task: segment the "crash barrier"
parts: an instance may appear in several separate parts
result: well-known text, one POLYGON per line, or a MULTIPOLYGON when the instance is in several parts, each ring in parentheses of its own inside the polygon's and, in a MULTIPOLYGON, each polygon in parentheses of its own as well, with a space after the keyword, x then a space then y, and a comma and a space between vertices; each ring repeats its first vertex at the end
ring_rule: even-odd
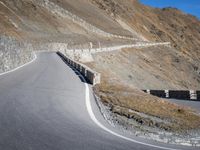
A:
POLYGON ((188 90, 142 90, 146 93, 159 97, 163 98, 174 99, 189 100, 200 101, 200 91, 188 90))
POLYGON ((86 66, 82 64, 71 59, 60 52, 58 50, 57 54, 68 64, 73 67, 83 75, 83 76, 87 81, 89 83, 93 85, 99 84, 100 82, 100 77, 101 77, 100 73, 98 73, 92 70, 86 66))

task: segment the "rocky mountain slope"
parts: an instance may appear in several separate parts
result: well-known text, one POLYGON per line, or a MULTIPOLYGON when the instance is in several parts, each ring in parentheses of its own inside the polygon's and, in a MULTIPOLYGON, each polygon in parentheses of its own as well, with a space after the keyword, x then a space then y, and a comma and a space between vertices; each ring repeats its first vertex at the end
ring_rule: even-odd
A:
POLYGON ((143 5, 137 0, 123 0, 125 1, 117 0, 90 0, 99 8, 105 11, 108 15, 112 16, 116 20, 121 20, 117 22, 124 22, 128 27, 141 34, 147 39, 151 41, 167 41, 171 42, 173 46, 184 54, 189 59, 196 60, 198 64, 198 62, 200 55, 199 44, 200 46, 200 21, 195 17, 191 15, 186 14, 175 8, 165 8, 161 9, 153 8, 143 5))
MULTIPOLYGON (((121 75, 123 79, 136 85, 136 87, 142 88, 163 89, 167 88, 176 89, 199 89, 200 77, 200 64, 199 60, 200 54, 200 21, 195 17, 184 13, 174 8, 168 8, 160 9, 148 7, 141 4, 136 0, 123 0, 125 1, 117 0, 89 0, 95 5, 117 21, 125 26, 127 30, 134 31, 141 34, 143 38, 152 41, 167 41, 171 42, 172 48, 160 47, 149 48, 141 50, 133 50, 125 52, 125 51, 110 57, 112 57, 114 62, 118 59, 119 63, 123 59, 129 69, 121 75), (140 84, 141 81, 144 84, 140 84)), ((99 62, 110 60, 111 59, 104 56, 99 62)), ((116 74, 120 76, 121 73, 117 72, 116 74)), ((100 58, 100 55, 96 56, 100 58)))
POLYGON ((130 32, 124 29, 115 21, 103 13, 100 9, 96 9, 96 7, 87 1, 77 0, 78 1, 64 0, 66 1, 48 0, 0 0, 0 34, 2 35, 1 42, 1 57, 2 63, 0 72, 5 72, 3 71, 9 70, 26 62, 33 57, 30 52, 30 47, 19 47, 21 45, 13 45, 19 43, 30 43, 24 45, 31 45, 33 49, 46 49, 48 43, 65 43, 64 47, 60 44, 62 48, 66 48, 66 44, 69 47, 89 47, 91 41, 94 46, 98 46, 100 41, 102 44, 119 43, 127 42, 127 40, 116 38, 109 35, 118 35, 131 37, 130 32), (12 45, 12 50, 10 51, 11 48, 6 45, 10 42, 5 40, 10 38, 14 38, 13 41, 16 40, 12 45), (16 52, 15 46, 22 50, 16 52), (8 60, 12 58, 15 58, 14 60, 8 60), (15 59, 19 60, 19 64, 15 59), (22 58, 23 55, 26 59, 22 58))
POLYGON ((99 28, 103 31, 108 32, 114 34, 122 35, 131 36, 129 32, 123 29, 117 22, 103 14, 99 9, 97 9, 87 1, 83 1, 79 0, 75 1, 65 0, 66 1, 50 0, 15 0, 17 1, 9 0, 1 0, 0 4, 1 10, 1 14, 0 32, 32 39, 39 39, 58 40, 59 42, 64 38, 64 42, 71 39, 72 40, 74 39, 87 42, 86 41, 97 39, 101 39, 102 35, 97 34, 95 37, 91 30, 90 31, 85 28, 83 24, 78 23, 73 21, 76 20, 75 16, 79 17, 95 27, 99 28), (75 15, 71 17, 70 15, 75 15))

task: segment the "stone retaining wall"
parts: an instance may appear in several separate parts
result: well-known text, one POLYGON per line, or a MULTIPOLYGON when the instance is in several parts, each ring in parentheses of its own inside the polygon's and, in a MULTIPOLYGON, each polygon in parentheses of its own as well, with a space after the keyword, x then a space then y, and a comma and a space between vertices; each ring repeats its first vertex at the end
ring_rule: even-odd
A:
POLYGON ((33 49, 31 44, 25 42, 21 42, 13 38, 6 36, 2 36, 4 35, 0 36, 0 73, 6 72, 18 67, 28 62, 33 59, 34 55, 33 54, 33 49))

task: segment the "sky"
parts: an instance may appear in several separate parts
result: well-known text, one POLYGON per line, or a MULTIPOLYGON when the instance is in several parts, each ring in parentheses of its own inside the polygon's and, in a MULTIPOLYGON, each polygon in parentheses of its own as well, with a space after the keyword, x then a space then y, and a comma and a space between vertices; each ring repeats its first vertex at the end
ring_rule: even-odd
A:
POLYGON ((140 0, 141 3, 151 6, 160 8, 167 7, 174 7, 179 9, 186 13, 192 14, 193 15, 199 18, 200 20, 200 0, 140 0))

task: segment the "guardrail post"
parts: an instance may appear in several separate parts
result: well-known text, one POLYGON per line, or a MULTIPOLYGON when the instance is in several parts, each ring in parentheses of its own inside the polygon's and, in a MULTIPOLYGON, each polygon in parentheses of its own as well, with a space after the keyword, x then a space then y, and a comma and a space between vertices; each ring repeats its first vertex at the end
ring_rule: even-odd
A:
POLYGON ((190 90, 190 99, 193 100, 197 100, 197 95, 196 91, 192 90, 190 90))
POLYGON ((78 63, 75 63, 75 67, 78 71, 78 63))
POLYGON ((147 91, 147 94, 151 94, 149 89, 145 90, 147 91))
POLYGON ((169 98, 169 90, 165 90, 166 99, 167 98, 169 98))

